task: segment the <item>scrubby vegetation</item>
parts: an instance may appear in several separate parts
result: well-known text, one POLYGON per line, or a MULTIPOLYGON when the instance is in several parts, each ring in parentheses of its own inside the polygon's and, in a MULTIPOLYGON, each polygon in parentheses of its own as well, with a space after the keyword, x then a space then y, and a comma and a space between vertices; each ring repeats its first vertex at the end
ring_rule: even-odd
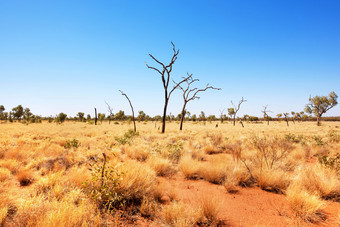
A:
POLYGON ((25 125, 20 123, 0 124, 0 222, 2 226, 88 226, 146 224, 177 226, 207 225, 218 225, 227 220, 234 220, 228 209, 228 196, 241 196, 247 190, 258 188, 261 192, 279 196, 288 207, 288 211, 279 211, 287 217, 287 225, 301 221, 300 225, 311 223, 318 224, 333 223, 331 216, 337 215, 337 211, 325 212, 329 204, 340 210, 339 147, 339 132, 337 123, 327 123, 327 126, 316 127, 310 123, 299 123, 288 128, 281 123, 272 123, 270 127, 259 124, 244 128, 234 126, 230 123, 223 123, 216 129, 214 123, 202 124, 187 123, 186 128, 179 134, 176 123, 169 123, 167 135, 161 134, 153 123, 138 124, 138 132, 134 132, 129 124, 117 124, 86 125, 79 123, 48 124, 50 123, 25 125), (191 193, 196 193, 194 197, 190 197, 191 193))

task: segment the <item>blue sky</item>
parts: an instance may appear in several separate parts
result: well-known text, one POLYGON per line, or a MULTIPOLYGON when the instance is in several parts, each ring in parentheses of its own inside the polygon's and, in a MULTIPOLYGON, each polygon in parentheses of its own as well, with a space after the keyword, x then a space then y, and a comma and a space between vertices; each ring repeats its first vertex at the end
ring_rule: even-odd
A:
MULTIPOLYGON (((0 102, 8 110, 20 104, 30 108, 34 114, 46 116, 64 112, 73 117, 78 111, 93 114, 94 106, 101 112, 107 112, 105 100, 111 105, 115 111, 124 110, 128 115, 130 111, 127 101, 117 90, 123 90, 130 98, 136 111, 141 110, 152 116, 161 115, 164 101, 162 82, 158 74, 145 66, 145 60, 151 65, 157 66, 148 55, 150 53, 163 62, 169 62, 172 56, 171 40, 180 51, 172 76, 177 81, 188 72, 200 79, 198 86, 203 86, 207 83, 223 89, 219 91, 212 90, 201 94, 201 99, 188 103, 188 112, 199 114, 202 109, 207 114, 219 114, 219 110, 231 107, 230 99, 237 103, 242 96, 248 101, 241 107, 240 115, 247 114, 260 116, 263 108, 266 104, 274 116, 279 112, 302 111, 310 95, 326 95, 333 90, 340 96, 340 1, 334 0, 323 1, 317 0, 294 1, 292 0, 264 1, 245 0, 205 1, 25 1, 0 1, 0 102)), ((178 115, 183 103, 179 90, 171 97, 168 112, 178 115)), ((340 116, 340 105, 327 112, 327 116, 340 116)))

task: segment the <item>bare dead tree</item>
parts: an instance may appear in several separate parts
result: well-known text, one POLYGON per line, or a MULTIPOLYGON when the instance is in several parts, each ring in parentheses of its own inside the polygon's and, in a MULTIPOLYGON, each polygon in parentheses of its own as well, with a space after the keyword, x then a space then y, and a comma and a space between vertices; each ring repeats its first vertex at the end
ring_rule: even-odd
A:
POLYGON ((190 87, 195 81, 199 81, 199 79, 194 79, 192 78, 192 74, 187 73, 186 81, 185 79, 186 85, 187 86, 183 88, 182 86, 173 81, 178 87, 178 88, 182 90, 183 94, 183 98, 184 102, 181 113, 180 129, 181 131, 183 127, 183 123, 185 115, 186 110, 186 106, 188 102, 196 99, 200 99, 200 97, 196 95, 198 95, 198 93, 203 92, 209 89, 221 90, 221 88, 216 88, 207 84, 205 88, 200 89, 196 88, 190 89, 190 87))
POLYGON ((170 76, 172 69, 173 65, 177 59, 178 53, 179 55, 179 50, 176 50, 175 46, 172 41, 171 43, 173 47, 173 55, 171 60, 169 64, 167 65, 164 64, 155 58, 153 55, 149 54, 150 57, 157 63, 161 66, 161 69, 149 66, 146 62, 146 66, 150 69, 154 70, 161 75, 161 77, 164 89, 164 96, 165 100, 163 112, 162 123, 162 133, 164 133, 165 132, 166 116, 167 109, 169 100, 172 93, 179 85, 189 79, 190 76, 186 77, 176 85, 170 90, 169 89, 169 85, 171 74, 170 76))
POLYGON ((284 115, 286 120, 287 126, 289 126, 288 117, 289 113, 283 113, 283 115, 284 115))
POLYGON ((223 117, 223 116, 225 109, 221 110, 219 110, 220 112, 220 120, 222 124, 224 120, 223 117))
POLYGON ((134 132, 136 132, 136 126, 134 114, 134 110, 131 102, 127 95, 123 92, 124 91, 119 90, 123 96, 125 96, 129 103, 132 111, 132 118, 134 125, 134 132))
POLYGON ((96 108, 94 108, 95 112, 95 125, 97 125, 97 118, 98 120, 97 116, 97 112, 96 108))
POLYGON ((115 116, 114 115, 113 112, 113 108, 111 108, 111 106, 105 101, 106 104, 108 108, 109 116, 109 125, 111 121, 111 117, 115 116))
POLYGON ((267 105, 262 108, 264 108, 261 112, 263 113, 264 119, 265 121, 267 118, 267 123, 269 126, 269 122, 270 118, 268 114, 266 114, 273 111, 267 110, 268 105, 267 105))
POLYGON ((233 102, 232 100, 231 102, 234 107, 233 110, 234 108, 233 115, 233 125, 235 126, 237 112, 238 112, 242 103, 247 101, 248 100, 244 100, 243 96, 242 98, 239 102, 237 106, 236 108, 236 106, 233 102))

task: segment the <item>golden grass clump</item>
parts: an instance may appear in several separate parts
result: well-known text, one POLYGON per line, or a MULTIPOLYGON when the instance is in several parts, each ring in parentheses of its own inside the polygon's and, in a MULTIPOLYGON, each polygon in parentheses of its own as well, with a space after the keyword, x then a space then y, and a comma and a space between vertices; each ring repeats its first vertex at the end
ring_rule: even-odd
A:
POLYGON ((260 171, 254 174, 258 184, 261 189, 278 193, 283 193, 287 188, 289 186, 290 180, 286 173, 279 169, 272 169, 270 170, 266 170, 260 171))
POLYGON ((1 168, 0 166, 0 182, 3 182, 11 177, 11 172, 6 168, 1 168))
POLYGON ((137 162, 132 160, 130 160, 121 165, 120 169, 123 174, 119 182, 119 186, 118 191, 122 193, 127 201, 142 201, 143 198, 148 197, 153 197, 154 192, 156 187, 156 175, 155 171, 148 166, 137 162))
POLYGON ((122 153, 128 154, 126 155, 131 159, 137 160, 140 161, 145 161, 148 157, 149 153, 145 147, 141 146, 135 146, 125 145, 120 149, 122 149, 122 153))
POLYGON ((294 185, 299 187, 307 191, 312 194, 316 194, 320 197, 326 199, 334 197, 340 197, 340 182, 336 171, 319 165, 306 165, 300 169, 296 171, 300 171, 297 176, 294 180, 294 185))
POLYGON ((324 208, 325 204, 317 195, 308 193, 307 191, 295 186, 291 186, 287 189, 286 193, 286 197, 289 204, 291 208, 295 215, 305 221, 313 223, 317 223, 325 219, 325 214, 324 214, 322 209, 324 208))
POLYGON ((184 175, 187 179, 197 179, 199 175, 200 168, 202 164, 198 161, 197 160, 193 160, 191 156, 189 155, 184 155, 180 161, 179 166, 179 168, 184 175))
POLYGON ((16 175, 17 179, 19 182, 21 186, 27 186, 33 183, 34 179, 32 171, 29 169, 21 169, 16 175))
POLYGON ((221 206, 220 200, 217 196, 210 194, 204 194, 200 199, 200 206, 201 216, 206 218, 209 224, 216 224, 220 210, 221 206))
POLYGON ((169 176, 173 175, 176 171, 173 167, 171 162, 170 161, 170 160, 160 157, 156 156, 152 156, 154 157, 150 157, 147 161, 147 164, 156 172, 157 176, 169 176))
POLYGON ((163 207, 162 212, 162 216, 165 223, 171 226, 178 227, 183 227, 192 226, 198 222, 201 218, 200 216, 201 214, 200 210, 194 210, 191 206, 187 205, 182 202, 172 202, 172 203, 163 207))

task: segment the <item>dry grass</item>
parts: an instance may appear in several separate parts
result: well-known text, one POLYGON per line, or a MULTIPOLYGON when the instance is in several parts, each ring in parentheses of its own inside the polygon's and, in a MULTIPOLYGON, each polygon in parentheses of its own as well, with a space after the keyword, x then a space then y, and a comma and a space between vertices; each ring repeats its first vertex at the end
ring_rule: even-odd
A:
POLYGON ((157 176, 170 176, 174 174, 175 174, 176 171, 173 166, 170 160, 163 158, 155 156, 149 158, 147 162, 148 165, 156 172, 157 176))
POLYGON ((333 170, 323 167, 319 165, 312 166, 308 165, 302 167, 298 172, 296 179, 294 181, 294 185, 303 189, 307 191, 312 194, 315 194, 322 198, 326 198, 339 197, 340 195, 340 182, 337 173, 333 170))
POLYGON ((198 178, 201 165, 201 163, 193 159, 192 158, 191 156, 187 155, 183 157, 182 158, 179 164, 179 168, 184 175, 187 179, 196 179, 198 178))
POLYGON ((218 219, 218 215, 221 207, 220 199, 216 196, 211 194, 204 194, 200 199, 200 205, 202 216, 205 217, 210 225, 212 224, 216 224, 218 219))
POLYGON ((192 226, 196 223, 201 219, 200 215, 200 211, 195 210, 191 207, 181 202, 174 202, 169 205, 163 207, 162 212, 162 216, 165 223, 171 226, 179 227, 183 227, 192 226))
POLYGON ((289 180, 289 175, 288 177, 286 173, 281 170, 273 169, 271 170, 264 170, 259 172, 255 174, 255 177, 260 188, 266 190, 266 191, 270 191, 278 193, 282 193, 286 190, 289 185, 290 181, 289 180))
POLYGON ((311 194, 306 191, 301 189, 297 187, 289 187, 286 193, 286 196, 289 204, 291 208, 295 215, 303 220, 308 222, 317 223, 322 221, 325 219, 325 215, 322 209, 323 209, 325 203, 316 195, 311 194))
POLYGON ((200 207, 196 209, 177 200, 182 197, 174 187, 160 188, 158 182, 174 175, 173 180, 180 176, 177 169, 188 179, 202 179, 215 184, 222 184, 229 193, 237 192, 239 186, 257 185, 264 190, 285 193, 288 201, 294 213, 303 220, 310 222, 320 222, 325 218, 322 214, 323 200, 340 197, 339 177, 335 171, 318 165, 313 162, 314 154, 334 154, 340 147, 335 135, 340 133, 335 127, 337 123, 327 122, 321 127, 315 127, 314 122, 297 123, 288 127, 275 121, 269 127, 259 124, 249 124, 245 122, 245 128, 235 127, 230 124, 224 124, 215 129, 215 124, 197 124, 187 121, 184 132, 179 132, 177 123, 167 124, 167 134, 159 134, 153 123, 138 123, 139 136, 130 141, 130 145, 119 145, 114 138, 121 136, 133 126, 122 122, 118 125, 104 123, 96 126, 83 123, 67 122, 61 125, 45 123, 25 125, 16 123, 0 124, 0 222, 10 226, 97 226, 110 224, 97 202, 83 191, 83 182, 92 180, 89 164, 102 159, 102 151, 108 154, 108 166, 117 166, 118 170, 123 173, 120 177, 117 192, 121 193, 130 204, 137 207, 141 215, 153 219, 162 219, 165 223, 175 226, 188 226, 207 221, 215 224, 218 219, 218 205, 214 202, 215 198, 202 199, 200 207), (65 148, 69 139, 76 139, 81 145, 77 148, 65 148), (329 145, 317 144, 314 136, 319 137, 329 145), (330 136, 331 127, 335 132, 330 136), (23 188, 20 184, 28 186, 23 188))

